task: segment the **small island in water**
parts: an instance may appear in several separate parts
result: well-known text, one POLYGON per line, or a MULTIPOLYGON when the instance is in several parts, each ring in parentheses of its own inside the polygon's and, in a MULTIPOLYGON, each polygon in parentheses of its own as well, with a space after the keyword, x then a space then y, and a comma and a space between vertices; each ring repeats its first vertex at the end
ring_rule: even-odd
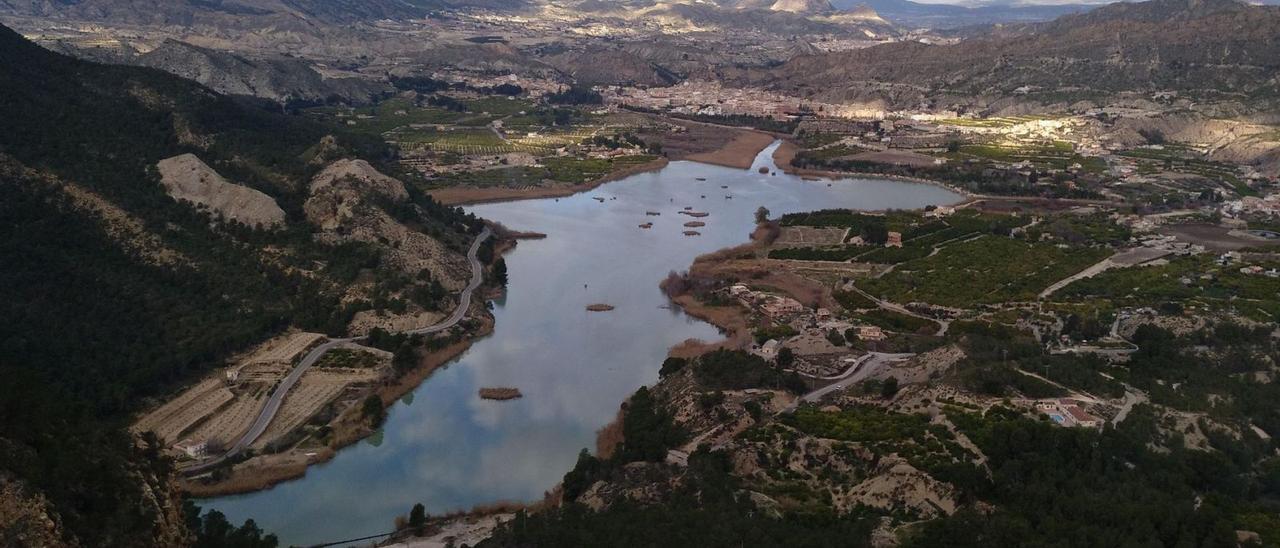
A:
POLYGON ((508 387, 487 387, 479 389, 479 396, 483 399, 504 401, 521 398, 522 394, 519 389, 508 387))

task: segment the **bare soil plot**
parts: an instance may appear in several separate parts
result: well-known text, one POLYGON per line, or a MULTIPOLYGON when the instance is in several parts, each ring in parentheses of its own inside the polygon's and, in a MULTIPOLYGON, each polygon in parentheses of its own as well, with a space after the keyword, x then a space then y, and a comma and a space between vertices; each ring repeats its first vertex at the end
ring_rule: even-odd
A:
POLYGON ((1173 236, 1181 241, 1202 246, 1216 252, 1232 251, 1259 244, 1256 240, 1250 240, 1230 235, 1231 229, 1219 226, 1207 224, 1184 224, 1167 226, 1157 232, 1173 236))
POLYGON ((183 392, 175 398, 140 418, 131 429, 135 432, 155 431, 159 425, 174 414, 190 405, 194 401, 222 386, 217 378, 211 378, 203 381, 183 392))
POLYGON ((259 449, 284 436, 305 422, 326 404, 338 397, 347 386, 355 383, 373 381, 379 376, 372 370, 343 369, 339 370, 312 370, 307 371, 285 398, 280 411, 272 421, 262 436, 252 446, 259 449))
POLYGON ((313 344, 325 338, 324 334, 303 332, 293 335, 281 343, 262 350, 247 360, 246 363, 289 362, 313 344))
POLYGON ((160 415, 158 419, 135 425, 135 431, 153 430, 159 438, 167 443, 174 443, 182 440, 182 434, 234 398, 233 394, 215 379, 210 379, 214 382, 212 388, 207 388, 209 380, 200 384, 161 409, 170 412, 160 415), (201 388, 205 390, 196 391, 201 388))
POLYGON ((187 437, 196 441, 209 440, 226 443, 236 439, 247 431, 249 427, 264 405, 266 396, 265 391, 261 390, 253 390, 243 394, 239 395, 233 403, 215 414, 187 437))
POLYGON ((788 246, 838 245, 842 243, 848 231, 848 228, 828 227, 784 226, 780 228, 779 235, 773 245, 788 246))

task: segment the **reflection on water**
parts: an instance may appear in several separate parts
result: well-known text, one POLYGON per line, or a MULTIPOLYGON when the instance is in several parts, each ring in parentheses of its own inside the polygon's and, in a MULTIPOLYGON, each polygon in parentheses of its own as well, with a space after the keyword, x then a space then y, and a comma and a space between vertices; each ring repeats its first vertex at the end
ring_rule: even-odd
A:
POLYGON ((339 452, 332 461, 309 470, 306 477, 263 492, 202 501, 203 506, 224 512, 235 523, 251 517, 286 544, 311 544, 389 531, 395 517, 421 501, 432 514, 503 500, 534 501, 561 479, 582 447, 594 447, 594 432, 615 417, 620 402, 641 385, 653 383, 668 348, 689 338, 714 339, 719 333, 711 326, 668 307, 656 284, 671 270, 685 269, 697 255, 745 242, 753 226, 753 212, 762 204, 774 214, 840 207, 874 210, 954 203, 960 196, 935 186, 879 180, 805 181, 785 174, 761 175, 758 167, 772 168, 773 144, 748 171, 677 161, 661 171, 634 176, 577 196, 474 206, 471 211, 515 229, 545 232, 547 239, 523 241, 506 256, 510 282, 506 297, 494 303, 495 331, 446 368, 434 374, 399 405, 393 405, 377 443, 360 443, 339 452), (479 387, 516 386, 525 397, 507 402, 480 400, 479 387), (699 236, 683 236, 689 217, 677 213, 687 206, 708 213, 699 236), (587 312, 586 305, 603 302, 617 307, 612 312, 587 312), (655 224, 650 230, 637 227, 646 221, 655 224))

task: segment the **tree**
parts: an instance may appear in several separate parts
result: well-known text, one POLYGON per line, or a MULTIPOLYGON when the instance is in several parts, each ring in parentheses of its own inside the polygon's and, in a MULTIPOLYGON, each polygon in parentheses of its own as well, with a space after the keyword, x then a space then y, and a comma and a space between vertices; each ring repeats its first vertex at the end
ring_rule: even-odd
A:
POLYGON ((646 461, 659 462, 664 459, 669 448, 679 443, 684 438, 683 434, 672 422, 671 417, 646 387, 640 387, 627 402, 623 418, 623 429, 624 439, 620 451, 614 456, 622 462, 646 461))
POLYGON ((789 347, 783 347, 777 352, 776 362, 779 367, 784 369, 790 367, 794 362, 794 353, 789 347))
POLYGON ((495 280, 501 285, 506 285, 508 281, 507 266, 504 258, 498 258, 494 266, 493 272, 495 280))
POLYGON ((408 525, 413 531, 415 536, 422 536, 424 532, 424 528, 426 524, 427 518, 424 507, 420 502, 413 506, 409 515, 408 525))
POLYGON ((888 230, 885 224, 879 223, 869 223, 862 228, 860 235, 865 242, 874 245, 882 245, 888 240, 888 230))
POLYGON ((571 104, 594 105, 603 104, 603 97, 598 93, 588 87, 577 85, 576 84, 566 89, 547 95, 547 100, 552 103, 561 104, 571 104))
POLYGON ((760 206, 755 212, 755 222, 758 224, 762 224, 767 222, 770 216, 770 212, 765 206, 760 206))
POLYGON ((688 361, 687 359, 676 357, 668 357, 663 363, 659 371, 660 378, 666 377, 679 371, 687 365, 688 361))
POLYGON ((885 380, 881 386, 881 396, 885 398, 892 398, 899 391, 899 382, 896 377, 890 376, 885 380))
POLYGON ((418 357, 416 352, 411 344, 406 341, 399 346, 394 352, 392 362, 394 369, 398 372, 402 373, 411 370, 417 365, 418 357))
POLYGON ((364 401, 362 405, 362 416, 367 419, 370 419, 372 425, 379 425, 385 417, 385 408, 380 396, 376 394, 370 394, 364 401))

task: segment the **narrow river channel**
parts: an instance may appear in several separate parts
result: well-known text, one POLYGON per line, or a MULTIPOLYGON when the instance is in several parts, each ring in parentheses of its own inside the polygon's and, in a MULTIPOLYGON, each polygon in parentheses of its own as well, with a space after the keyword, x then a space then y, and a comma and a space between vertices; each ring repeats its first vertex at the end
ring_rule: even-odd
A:
POLYGON ((280 537, 282 545, 306 545, 390 531, 395 517, 421 501, 432 514, 503 500, 537 500, 571 468, 581 447, 594 447, 595 431, 615 417, 620 403, 640 386, 656 382, 658 369, 669 347, 692 337, 711 341, 719 336, 715 328, 669 307, 657 284, 669 271, 686 269, 697 255, 747 242, 756 208, 764 205, 774 214, 832 208, 876 210, 956 203, 962 197, 938 186, 874 179, 808 181, 778 172, 772 176, 757 173, 762 165, 775 172, 771 156, 778 142, 761 152, 750 171, 689 162, 673 162, 661 171, 633 176, 572 197, 479 205, 468 209, 514 229, 546 233, 547 239, 523 241, 506 256, 510 282, 505 298, 493 303, 496 330, 391 408, 383 432, 342 451, 330 462, 310 468, 305 477, 262 492, 198 501, 204 508, 221 510, 235 524, 249 518, 280 537), (506 402, 480 400, 479 387, 516 386, 525 397, 506 402), (709 214, 698 229, 682 226, 695 219, 678 213, 686 207, 709 214), (601 302, 617 307, 611 312, 587 312, 586 305, 601 302), (686 230, 698 230, 699 236, 684 236, 686 230), (637 226, 652 221, 650 230, 637 226))

